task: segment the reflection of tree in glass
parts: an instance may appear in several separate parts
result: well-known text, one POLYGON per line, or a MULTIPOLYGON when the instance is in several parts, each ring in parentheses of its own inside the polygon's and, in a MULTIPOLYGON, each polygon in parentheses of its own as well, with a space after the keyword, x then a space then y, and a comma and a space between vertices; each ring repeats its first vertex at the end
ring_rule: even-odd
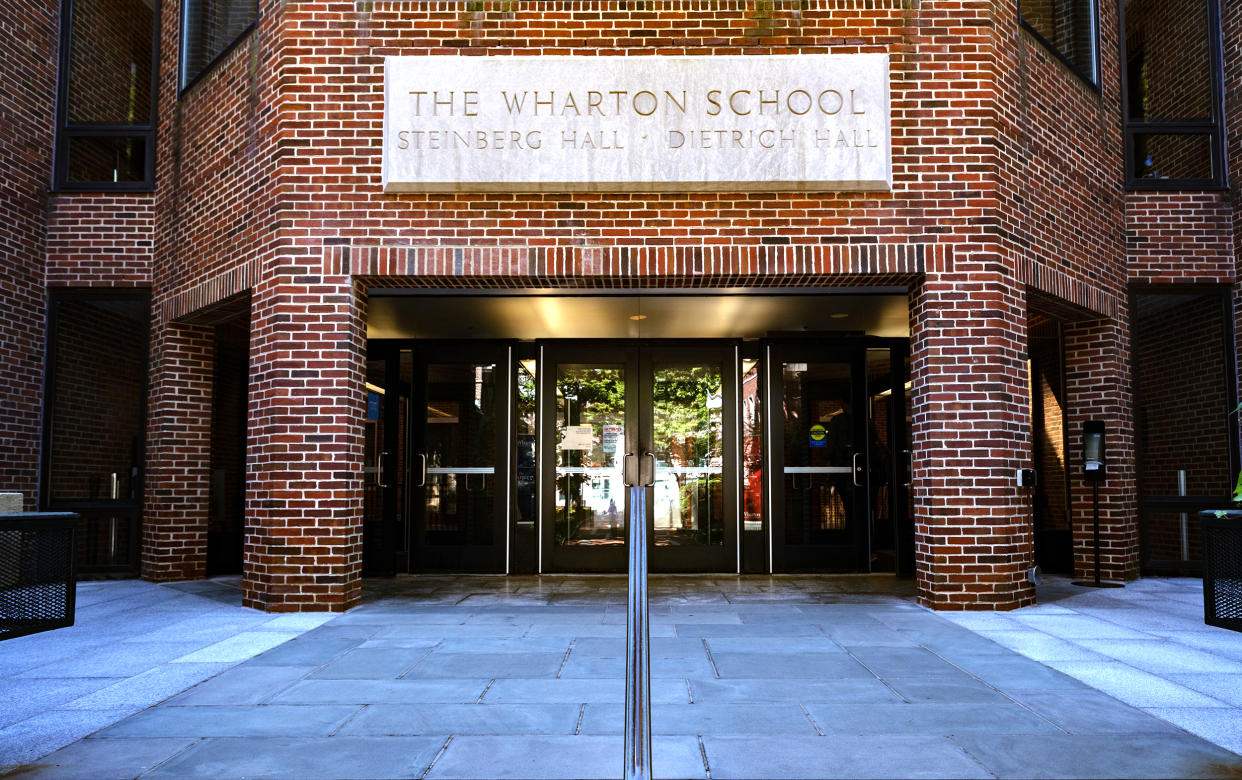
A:
POLYGON ((713 366, 688 366, 684 367, 662 367, 655 372, 653 395, 655 411, 653 420, 655 452, 658 459, 665 462, 691 466, 711 466, 711 459, 719 457, 721 413, 719 407, 710 408, 708 404, 709 395, 719 393, 721 384, 719 368, 713 366))
MULTIPOLYGON (((660 367, 654 372, 653 393, 653 442, 657 460, 670 466, 697 467, 719 466, 722 454, 722 404, 709 402, 721 392, 721 374, 718 366, 699 366, 660 367)), ((714 535, 723 539, 717 526, 712 497, 718 490, 719 477, 673 473, 678 495, 677 505, 680 516, 680 533, 689 534, 698 544, 711 543, 714 535)))

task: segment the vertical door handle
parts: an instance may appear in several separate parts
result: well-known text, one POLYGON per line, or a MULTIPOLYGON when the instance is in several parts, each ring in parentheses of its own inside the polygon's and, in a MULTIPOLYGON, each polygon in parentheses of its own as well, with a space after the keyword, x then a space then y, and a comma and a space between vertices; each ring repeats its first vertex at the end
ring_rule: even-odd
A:
POLYGON ((635 453, 625 453, 623 457, 623 484, 627 487, 637 486, 638 481, 637 475, 632 476, 630 468, 630 458, 635 457, 635 453))
POLYGON ((377 460, 378 483, 381 488, 386 488, 388 485, 385 480, 385 473, 384 466, 386 455, 389 454, 385 451, 381 451, 378 455, 377 460))
POLYGON ((648 456, 651 460, 650 481, 644 482, 641 484, 645 487, 652 487, 655 483, 655 479, 656 457, 654 453, 650 452, 645 452, 642 457, 647 458, 648 456))
POLYGON ((420 465, 420 475, 418 480, 414 486, 417 487, 425 486, 427 473, 426 461, 427 462, 425 453, 419 453, 420 465))
POLYGON ((853 456, 853 461, 852 474, 854 487, 864 487, 860 479, 860 470, 859 459, 863 452, 856 452, 853 456))

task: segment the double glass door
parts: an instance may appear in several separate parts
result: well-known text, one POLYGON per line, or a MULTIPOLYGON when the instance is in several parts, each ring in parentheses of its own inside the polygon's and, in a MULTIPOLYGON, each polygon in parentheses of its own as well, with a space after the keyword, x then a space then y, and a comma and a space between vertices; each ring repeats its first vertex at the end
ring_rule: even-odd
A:
POLYGON ((541 477, 541 570, 546 571, 625 571, 628 522, 641 521, 647 523, 651 571, 737 571, 736 347, 708 342, 692 348, 595 342, 591 344, 548 344, 543 347, 541 387, 541 477), (637 486, 648 492, 645 518, 633 518, 628 488, 637 486))

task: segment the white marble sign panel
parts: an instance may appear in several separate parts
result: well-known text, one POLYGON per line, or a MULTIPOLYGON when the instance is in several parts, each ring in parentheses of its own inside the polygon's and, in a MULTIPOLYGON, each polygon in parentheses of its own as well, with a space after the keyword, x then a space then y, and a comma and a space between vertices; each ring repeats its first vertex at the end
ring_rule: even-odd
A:
POLYGON ((421 56, 385 58, 383 185, 386 192, 475 191, 579 191, 804 190, 888 190, 891 186, 889 67, 887 54, 747 56, 421 56))

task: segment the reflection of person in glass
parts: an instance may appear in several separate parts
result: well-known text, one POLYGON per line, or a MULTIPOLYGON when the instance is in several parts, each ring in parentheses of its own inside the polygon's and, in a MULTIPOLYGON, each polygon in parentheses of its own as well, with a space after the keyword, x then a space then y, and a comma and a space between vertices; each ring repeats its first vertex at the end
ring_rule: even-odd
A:
MULTIPOLYGON (((852 467, 855 450, 853 438, 855 425, 851 402, 847 399, 842 399, 840 412, 833 416, 826 424, 826 450, 829 466, 840 467, 845 466, 852 467)), ((840 500, 843 514, 841 518, 833 518, 833 508, 830 502, 823 510, 826 517, 830 518, 829 527, 841 528, 848 524, 853 503, 853 473, 832 474, 827 481, 840 500)), ((831 502, 831 497, 826 498, 831 502)))
POLYGON ((615 498, 610 500, 606 513, 610 530, 616 530, 618 526, 618 517, 619 513, 615 502, 615 498))

